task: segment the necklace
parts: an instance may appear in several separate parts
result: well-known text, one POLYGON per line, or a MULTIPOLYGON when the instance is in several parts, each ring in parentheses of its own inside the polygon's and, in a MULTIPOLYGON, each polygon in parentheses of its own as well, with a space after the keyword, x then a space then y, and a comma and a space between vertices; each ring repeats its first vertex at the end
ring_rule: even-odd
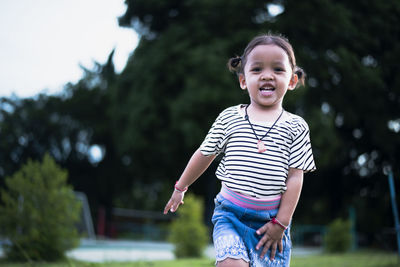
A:
POLYGON ((262 139, 265 138, 281 117, 283 113, 284 109, 283 108, 280 114, 273 124, 265 134, 265 135, 260 138, 259 138, 254 129, 252 124, 249 119, 249 117, 247 111, 247 110, 249 106, 248 104, 245 109, 245 118, 248 122, 257 140, 257 146, 259 153, 262 153, 266 151, 267 150, 265 145, 262 139))

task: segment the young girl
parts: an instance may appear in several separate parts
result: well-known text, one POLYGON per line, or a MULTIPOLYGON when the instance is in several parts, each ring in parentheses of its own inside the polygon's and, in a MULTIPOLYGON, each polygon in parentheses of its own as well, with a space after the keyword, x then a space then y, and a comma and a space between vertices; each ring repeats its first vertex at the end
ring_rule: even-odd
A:
POLYGON ((247 46, 242 56, 230 59, 228 63, 229 69, 237 74, 241 88, 249 93, 250 104, 230 107, 220 113, 200 147, 193 155, 180 178, 175 185, 175 189, 163 212, 175 212, 183 202, 184 194, 189 186, 204 172, 219 153, 225 153, 215 174, 222 184, 220 193, 216 196, 214 213, 212 219, 214 225, 213 240, 216 253, 216 265, 220 267, 229 266, 289 266, 290 262, 291 242, 289 233, 291 220, 299 199, 303 181, 303 173, 315 170, 315 166, 310 142, 308 125, 302 118, 284 110, 282 106, 283 99, 287 91, 295 89, 299 81, 304 85, 304 72, 297 66, 292 46, 283 36, 269 34, 255 37, 247 46))

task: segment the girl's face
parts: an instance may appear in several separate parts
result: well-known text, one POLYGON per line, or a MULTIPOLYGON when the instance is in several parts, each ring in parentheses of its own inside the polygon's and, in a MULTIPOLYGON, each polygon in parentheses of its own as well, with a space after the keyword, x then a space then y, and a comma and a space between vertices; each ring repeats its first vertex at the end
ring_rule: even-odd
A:
POLYGON ((287 91, 294 89, 297 83, 298 79, 297 75, 293 73, 290 65, 288 56, 284 50, 280 47, 272 44, 270 45, 261 45, 257 46, 248 54, 246 64, 244 68, 244 76, 243 74, 239 76, 240 85, 243 90, 247 89, 250 97, 251 104, 255 107, 264 109, 267 108, 280 108, 282 105, 283 98, 287 91))

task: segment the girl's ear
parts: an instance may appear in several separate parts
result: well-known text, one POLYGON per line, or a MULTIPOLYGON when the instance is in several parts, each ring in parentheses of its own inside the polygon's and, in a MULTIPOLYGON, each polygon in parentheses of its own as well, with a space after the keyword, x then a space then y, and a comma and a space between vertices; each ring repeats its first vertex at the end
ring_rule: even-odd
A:
POLYGON ((239 74, 239 79, 240 87, 244 90, 248 89, 247 88, 246 82, 244 74, 239 74))
POLYGON ((292 90, 295 89, 298 82, 298 76, 297 74, 293 74, 292 78, 291 78, 288 86, 288 90, 292 90))

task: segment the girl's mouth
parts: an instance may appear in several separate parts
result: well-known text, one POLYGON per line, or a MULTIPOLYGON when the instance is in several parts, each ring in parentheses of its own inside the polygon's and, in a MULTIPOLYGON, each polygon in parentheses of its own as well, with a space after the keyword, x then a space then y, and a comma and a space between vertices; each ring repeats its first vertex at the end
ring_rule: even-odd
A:
POLYGON ((274 87, 262 87, 259 89, 262 96, 268 96, 272 95, 275 89, 274 87))
POLYGON ((273 87, 262 87, 258 90, 263 91, 273 91, 276 89, 273 87))

